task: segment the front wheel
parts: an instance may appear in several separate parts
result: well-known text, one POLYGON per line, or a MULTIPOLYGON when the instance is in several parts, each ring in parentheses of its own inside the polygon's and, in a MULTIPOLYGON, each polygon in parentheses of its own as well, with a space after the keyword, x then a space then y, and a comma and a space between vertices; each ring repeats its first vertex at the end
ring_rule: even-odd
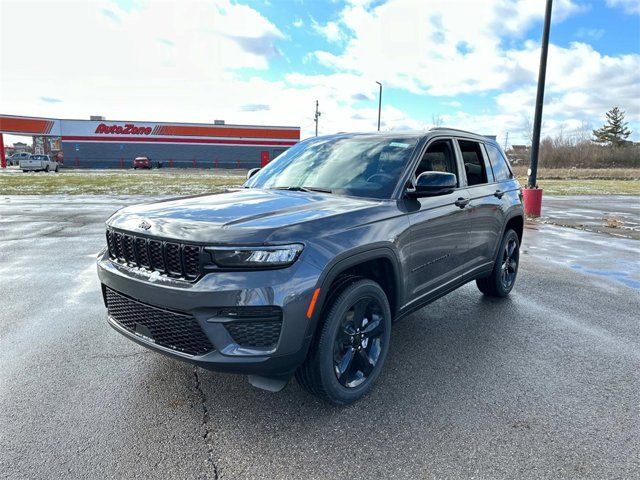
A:
POLYGON ((55 173, 58 173, 59 169, 59 166, 56 166, 54 170, 55 173))
POLYGON ((350 404, 360 399, 370 391, 381 372, 389 349, 391 329, 391 313, 389 303, 385 293, 377 283, 368 279, 357 279, 345 287, 326 308, 320 321, 321 325, 310 351, 308 357, 296 373, 297 380, 305 389, 331 403, 338 405, 350 404))
POLYGON ((487 277, 476 280, 477 288, 484 294, 491 297, 506 297, 514 287, 517 275, 519 264, 519 238, 515 231, 509 229, 504 234, 492 273, 487 277))
POLYGON ((44 172, 47 173, 49 172, 49 167, 48 165, 44 168, 44 172))

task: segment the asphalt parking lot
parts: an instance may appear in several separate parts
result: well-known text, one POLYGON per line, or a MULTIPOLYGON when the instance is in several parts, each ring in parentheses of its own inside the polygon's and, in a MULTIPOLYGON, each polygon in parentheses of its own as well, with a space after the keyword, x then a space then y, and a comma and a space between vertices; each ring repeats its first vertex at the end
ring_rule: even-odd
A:
POLYGON ((364 400, 347 408, 330 407, 307 394, 293 381, 281 393, 273 394, 254 389, 241 377, 207 372, 148 351, 120 336, 107 325, 95 269, 95 256, 104 243, 103 221, 117 207, 140 199, 121 197, 4 197, 0 212, 0 476, 7 478, 480 478, 634 478, 640 477, 640 255, 637 240, 537 224, 527 227, 518 284, 510 299, 488 301, 471 283, 395 325, 388 362, 375 391, 364 400))

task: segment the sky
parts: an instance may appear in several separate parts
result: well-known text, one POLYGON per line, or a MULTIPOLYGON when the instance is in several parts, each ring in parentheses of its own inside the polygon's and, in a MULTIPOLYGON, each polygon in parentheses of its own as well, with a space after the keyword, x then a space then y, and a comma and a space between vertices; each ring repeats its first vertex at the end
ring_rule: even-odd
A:
MULTIPOLYGON (((383 84, 382 130, 427 129, 435 126, 449 126, 497 136, 501 143, 527 144, 533 117, 545 0, 339 0, 65 1, 0 0, 0 113, 65 118, 87 118, 98 114, 112 120, 207 122, 223 118, 227 123, 301 126, 303 138, 314 134, 315 100, 320 104, 319 134, 343 131, 371 131, 377 129, 378 81, 383 84)), ((582 137, 603 123, 605 112, 615 105, 625 110, 634 141, 640 140, 640 0, 554 0, 542 135, 582 137)))

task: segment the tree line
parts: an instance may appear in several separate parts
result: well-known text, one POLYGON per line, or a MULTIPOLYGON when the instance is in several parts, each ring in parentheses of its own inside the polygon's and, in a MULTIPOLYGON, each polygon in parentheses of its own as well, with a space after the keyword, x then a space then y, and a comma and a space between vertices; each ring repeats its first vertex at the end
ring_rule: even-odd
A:
MULTIPOLYGON (((539 166, 545 168, 640 168, 640 144, 627 140, 632 133, 625 119, 625 111, 616 106, 606 113, 604 126, 594 130, 587 129, 585 124, 572 135, 567 135, 561 127, 555 136, 548 136, 541 141, 540 146, 539 166)), ((515 146, 506 152, 514 163, 528 163, 530 156, 530 147, 523 148, 515 146)), ((525 129, 528 135, 531 127, 527 122, 525 129)))

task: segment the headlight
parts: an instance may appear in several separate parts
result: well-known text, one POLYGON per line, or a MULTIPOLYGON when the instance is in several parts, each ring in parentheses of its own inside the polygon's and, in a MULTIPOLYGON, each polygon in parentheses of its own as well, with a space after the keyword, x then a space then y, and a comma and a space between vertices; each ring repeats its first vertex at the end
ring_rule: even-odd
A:
POLYGON ((207 247, 206 249, 212 256, 213 261, 220 267, 227 268, 258 268, 281 267, 291 265, 298 257, 303 249, 303 245, 299 244, 290 244, 292 245, 255 247, 207 247))

